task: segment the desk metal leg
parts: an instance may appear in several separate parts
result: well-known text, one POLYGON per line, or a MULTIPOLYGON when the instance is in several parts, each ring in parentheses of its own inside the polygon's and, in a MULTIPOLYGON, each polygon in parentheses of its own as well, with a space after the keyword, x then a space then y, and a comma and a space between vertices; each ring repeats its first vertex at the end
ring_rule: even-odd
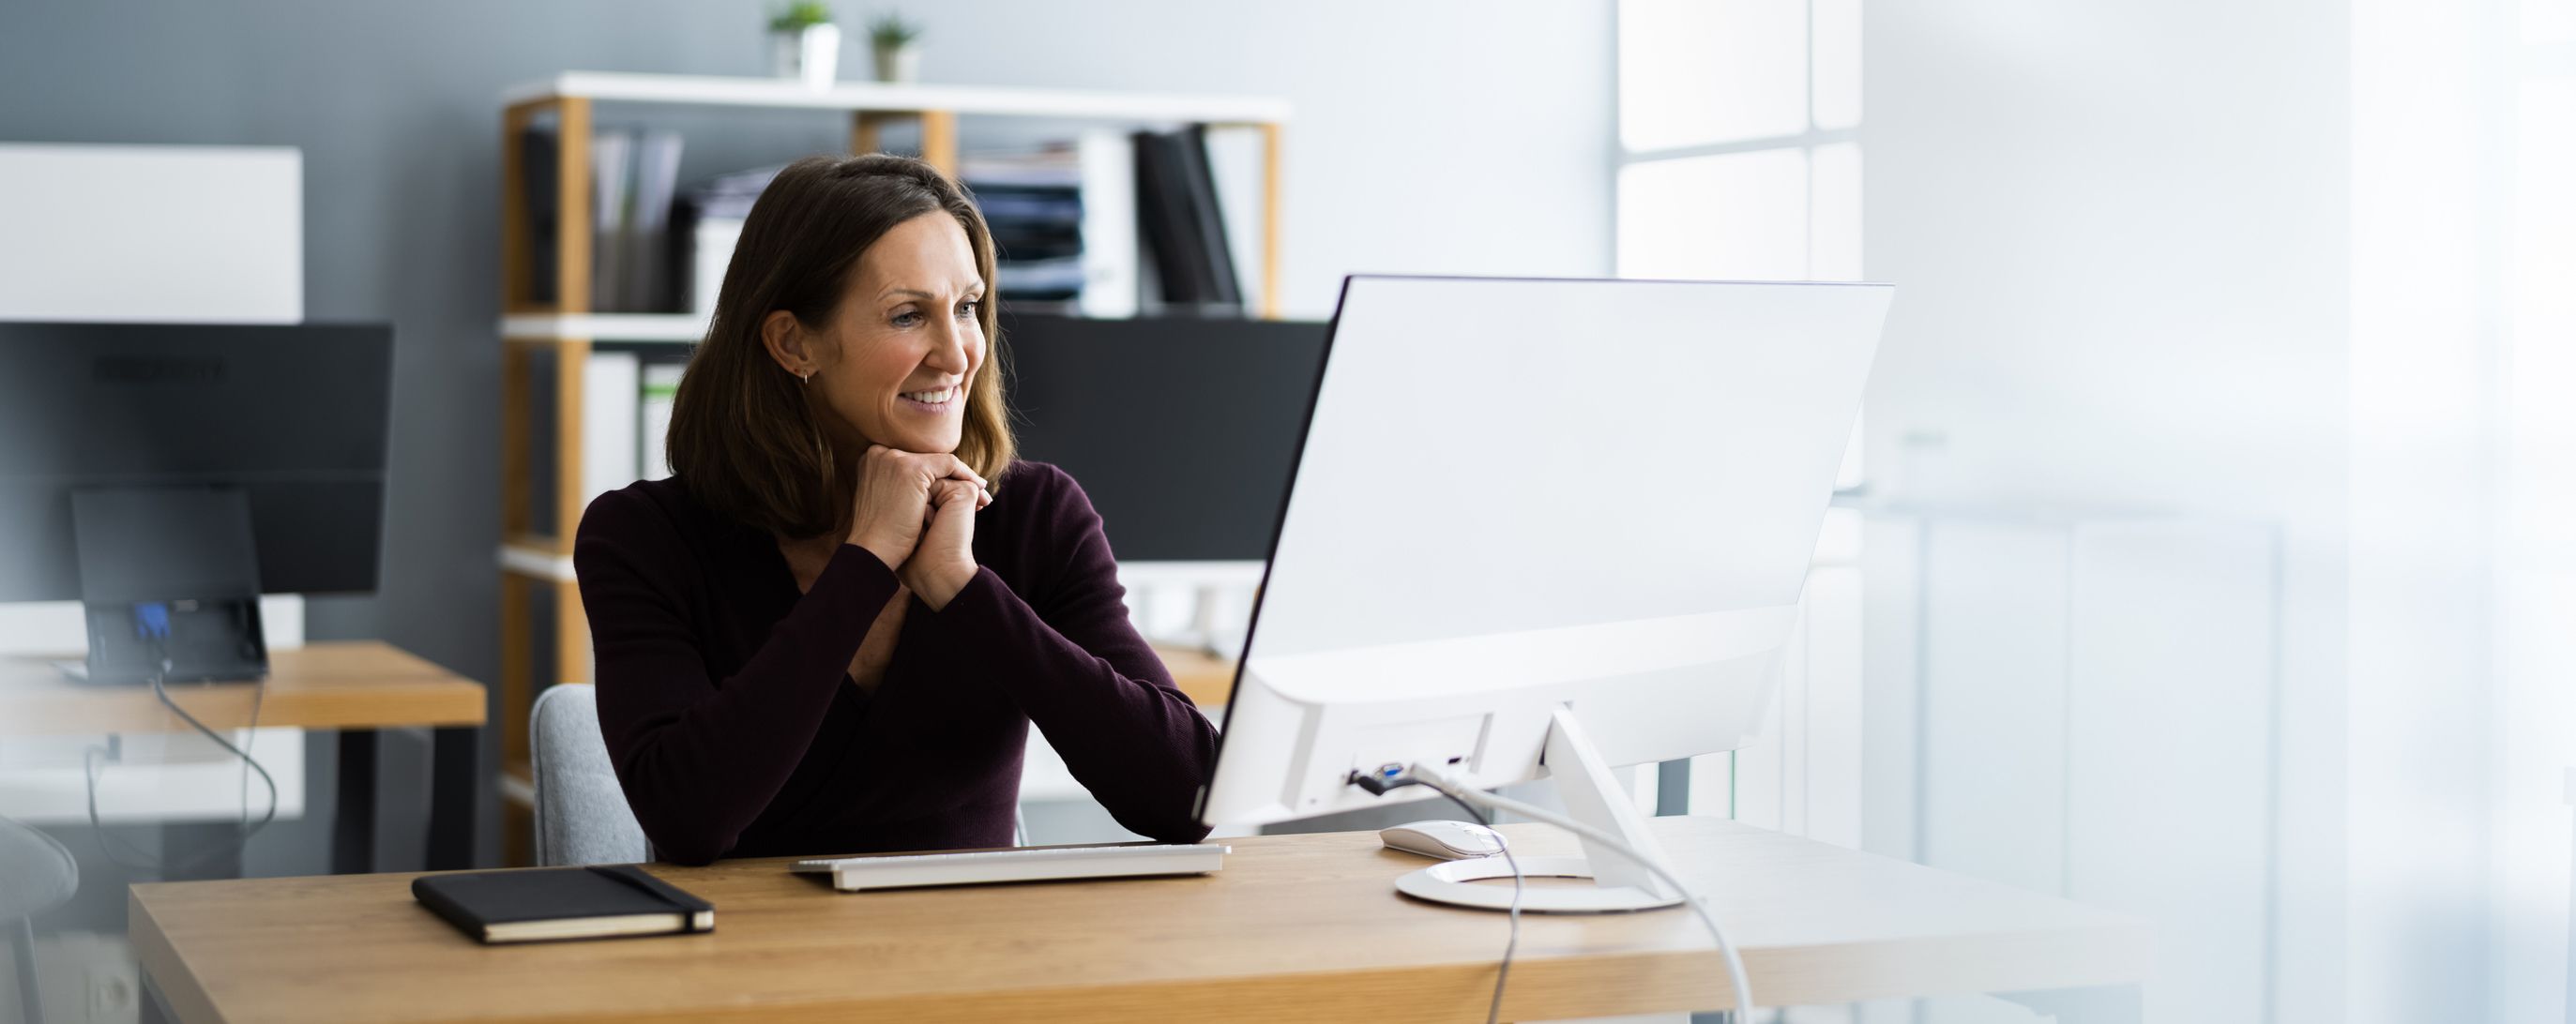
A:
POLYGON ((160 862, 164 867, 159 876, 163 881, 182 881, 238 878, 242 876, 242 826, 236 821, 226 820, 217 822, 170 822, 159 826, 161 839, 160 862))
POLYGON ((474 867, 477 788, 475 781, 480 769, 479 740, 481 729, 472 727, 434 729, 432 760, 432 790, 427 842, 427 865, 430 870, 455 870, 474 867))
POLYGON ((2141 987, 2134 984, 2065 989, 2002 993, 1993 993, 1998 998, 2022 1005, 2060 1024, 2140 1024, 2143 1018, 2141 987))
POLYGON ((374 872, 374 849, 378 737, 373 730, 342 730, 338 735, 337 789, 332 830, 332 870, 336 875, 374 872))
POLYGON ((138 1024, 168 1024, 177 1020, 177 1016, 168 1005, 164 995, 148 970, 138 965, 139 997, 136 1001, 138 1024))
POLYGON ((34 957, 35 941, 31 918, 22 918, 9 927, 14 971, 13 978, 20 995, 22 1021, 34 1024, 42 1019, 34 957))
POLYGON ((1691 761, 1685 758, 1661 762, 1657 765, 1658 790, 1656 816, 1688 815, 1689 811, 1691 761))

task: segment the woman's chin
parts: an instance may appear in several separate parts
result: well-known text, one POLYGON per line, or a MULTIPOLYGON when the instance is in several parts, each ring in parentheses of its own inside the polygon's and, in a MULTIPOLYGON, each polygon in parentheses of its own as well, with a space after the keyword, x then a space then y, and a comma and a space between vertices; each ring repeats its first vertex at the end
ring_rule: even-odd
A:
POLYGON ((899 438, 888 446, 904 451, 920 454, 943 454, 954 453, 960 442, 960 438, 955 436, 942 437, 932 436, 909 436, 899 438))
POLYGON ((880 445, 900 451, 921 454, 953 454, 962 442, 962 430, 912 430, 890 429, 891 425, 880 423, 872 427, 852 423, 855 439, 861 443, 880 445))

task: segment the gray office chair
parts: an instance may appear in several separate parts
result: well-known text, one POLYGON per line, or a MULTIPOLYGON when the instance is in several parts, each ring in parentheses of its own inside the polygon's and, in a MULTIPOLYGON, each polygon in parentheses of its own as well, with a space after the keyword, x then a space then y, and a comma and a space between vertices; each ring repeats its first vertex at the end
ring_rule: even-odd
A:
POLYGON ((560 684, 541 692, 531 712, 535 851, 538 862, 545 866, 631 863, 652 860, 648 841, 627 803, 613 769, 598 722, 595 687, 588 684, 560 684))
POLYGON ((0 928, 7 928, 24 1022, 40 1024, 43 1018, 36 983, 32 918, 69 900, 78 888, 78 865, 66 848, 46 834, 7 818, 0 818, 0 928))
MULTIPOLYGON (((541 693, 532 710, 531 719, 536 857, 541 866, 630 863, 652 860, 649 843, 626 802, 607 753, 597 717, 595 688, 589 684, 558 684, 541 693)), ((1028 845, 1025 818, 1015 806, 1015 844, 1028 845)))

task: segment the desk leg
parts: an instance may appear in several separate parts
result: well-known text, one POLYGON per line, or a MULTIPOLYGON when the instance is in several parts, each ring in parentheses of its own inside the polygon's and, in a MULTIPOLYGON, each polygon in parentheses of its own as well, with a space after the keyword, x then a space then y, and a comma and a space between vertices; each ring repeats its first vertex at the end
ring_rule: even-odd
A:
POLYGON ((138 964, 137 974, 140 992, 136 1007, 138 1024, 168 1024, 177 1020, 177 1016, 168 1005, 165 997, 149 971, 138 964))
POLYGON ((475 782, 480 769, 479 740, 481 729, 474 727, 434 729, 431 804, 428 831, 427 867, 431 870, 455 870, 474 867, 477 789, 475 782))
POLYGON ((2141 987, 2135 984, 2003 993, 1993 993, 1997 998, 2022 1005, 2059 1024, 2139 1024, 2143 1018, 2141 987))
POLYGON ((374 849, 378 737, 374 731, 351 729, 338 733, 337 789, 332 830, 332 872, 338 875, 374 872, 374 849))
POLYGON ((1689 811, 1691 761, 1686 758, 1660 762, 1657 766, 1658 777, 1657 816, 1674 816, 1687 815, 1689 811))
POLYGON ((166 867, 159 873, 162 881, 236 879, 242 877, 242 827, 237 821, 226 820, 218 822, 172 822, 159 826, 161 841, 160 862, 166 867))
POLYGON ((31 918, 22 917, 10 930, 9 943, 12 952, 13 966, 12 977, 20 995, 22 1021, 37 1022, 41 1015, 36 969, 34 960, 35 940, 31 918))

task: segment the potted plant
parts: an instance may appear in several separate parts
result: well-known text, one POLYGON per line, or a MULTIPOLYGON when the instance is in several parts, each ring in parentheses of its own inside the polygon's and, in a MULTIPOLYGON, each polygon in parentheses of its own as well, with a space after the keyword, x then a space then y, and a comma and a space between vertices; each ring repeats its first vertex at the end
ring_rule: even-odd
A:
POLYGON ((841 40, 830 6, 822 0, 794 0, 773 14, 769 23, 774 45, 774 71, 780 77, 799 79, 809 88, 826 89, 835 81, 841 40))
POLYGON ((872 20, 869 27, 877 80, 890 83, 910 83, 917 80, 919 49, 917 44, 921 33, 921 25, 906 20, 898 14, 889 12, 872 20))

